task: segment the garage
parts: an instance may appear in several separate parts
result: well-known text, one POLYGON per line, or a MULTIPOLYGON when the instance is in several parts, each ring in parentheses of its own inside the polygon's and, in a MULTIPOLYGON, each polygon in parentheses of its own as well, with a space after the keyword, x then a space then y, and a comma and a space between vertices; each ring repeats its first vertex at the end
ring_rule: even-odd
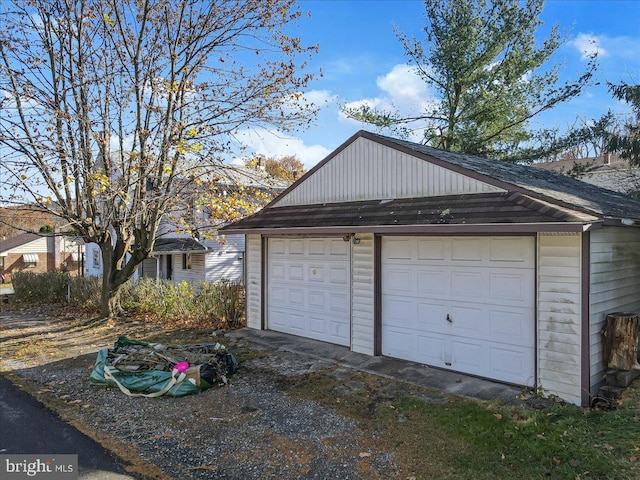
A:
POLYGON ((531 387, 535 382, 535 245, 533 236, 457 237, 395 237, 387 236, 382 238, 382 351, 384 355, 531 387))
MULTIPOLYGON (((546 170, 433 148, 425 145, 362 131, 355 134, 260 211, 220 230, 224 233, 246 234, 247 327, 257 329, 266 328, 345 345, 354 353, 400 359, 441 369, 529 387, 577 405, 588 406, 603 384, 607 370, 600 333, 609 312, 640 312, 640 270, 636 252, 640 252, 640 203, 622 195, 546 170)), ((419 371, 429 376, 432 370, 427 367, 419 371)))
POLYGON ((273 330, 350 347, 350 244, 339 237, 303 238, 268 237, 267 328, 273 330))

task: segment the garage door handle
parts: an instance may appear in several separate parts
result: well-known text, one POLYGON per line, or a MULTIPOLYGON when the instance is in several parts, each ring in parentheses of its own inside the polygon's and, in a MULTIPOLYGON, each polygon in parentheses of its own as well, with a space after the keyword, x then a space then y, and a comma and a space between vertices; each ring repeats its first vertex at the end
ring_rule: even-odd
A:
POLYGON ((452 323, 453 322, 451 317, 450 314, 447 314, 446 319, 449 323, 452 323))

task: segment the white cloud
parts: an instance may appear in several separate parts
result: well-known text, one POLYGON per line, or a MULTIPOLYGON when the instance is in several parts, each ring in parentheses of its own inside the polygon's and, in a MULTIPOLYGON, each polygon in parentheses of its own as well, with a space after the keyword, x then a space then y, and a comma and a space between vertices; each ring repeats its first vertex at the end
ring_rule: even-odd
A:
POLYGON ((312 90, 304 93, 304 97, 310 102, 320 107, 324 105, 332 103, 337 100, 337 95, 333 94, 328 90, 312 90))
MULTIPOLYGON (((380 92, 376 97, 365 98, 346 103, 344 107, 348 109, 356 109, 362 106, 366 106, 373 109, 394 113, 403 118, 418 116, 433 109, 435 102, 435 98, 425 81, 419 76, 416 68, 405 64, 397 64, 387 73, 377 78, 376 83, 380 92)), ((361 123, 347 117, 341 110, 338 117, 341 122, 357 125, 361 125, 361 123)), ((420 141, 423 134, 421 128, 409 136, 413 140, 420 141)), ((425 127, 423 123, 414 127, 425 127)))
POLYGON ((600 35, 597 36, 589 33, 581 33, 572 41, 568 43, 576 48, 581 54, 581 58, 584 60, 597 53, 600 58, 609 55, 609 51, 602 46, 607 40, 606 36, 600 35))
MULTIPOLYGON (((286 156, 294 155, 309 169, 328 155, 332 151, 320 145, 305 145, 304 140, 267 129, 247 129, 241 131, 236 135, 237 139, 247 147, 253 153, 267 157, 274 158, 280 158, 286 156)), ((234 163, 241 163, 241 160, 235 159, 234 163)))

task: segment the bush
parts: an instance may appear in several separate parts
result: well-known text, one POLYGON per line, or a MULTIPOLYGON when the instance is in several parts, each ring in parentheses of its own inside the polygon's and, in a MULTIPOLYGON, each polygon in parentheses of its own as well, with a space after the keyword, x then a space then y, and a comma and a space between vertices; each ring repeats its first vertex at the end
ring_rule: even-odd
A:
POLYGON ((38 301, 46 303, 60 303, 66 301, 70 279, 71 278, 68 273, 57 270, 44 273, 20 272, 12 273, 12 282, 15 294, 17 300, 26 301, 38 301))
POLYGON ((144 313, 149 313, 165 319, 173 318, 236 328, 243 326, 244 306, 244 289, 243 285, 225 280, 216 283, 204 282, 194 284, 183 281, 179 283, 143 278, 132 288, 128 303, 123 302, 124 308, 144 313))
POLYGON ((83 277, 71 277, 70 282, 70 297, 69 302, 74 306, 95 311, 99 311, 100 307, 101 292, 102 282, 101 278, 95 277, 91 277, 87 278, 83 277))

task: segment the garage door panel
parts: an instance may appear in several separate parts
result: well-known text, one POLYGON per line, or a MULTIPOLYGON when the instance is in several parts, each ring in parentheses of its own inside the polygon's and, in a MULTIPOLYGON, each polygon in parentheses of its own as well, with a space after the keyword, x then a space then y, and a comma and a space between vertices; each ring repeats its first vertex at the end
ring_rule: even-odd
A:
POLYGON ((387 341, 383 345, 383 354, 394 357, 404 359, 410 359, 416 355, 417 347, 416 343, 417 337, 413 334, 405 330, 391 328, 383 330, 383 335, 387 341))
POLYGON ((529 318, 521 312, 515 311, 490 310, 489 335, 494 341, 504 343, 510 343, 520 346, 530 346, 530 340, 534 335, 533 326, 529 318))
POLYGON ((385 251, 385 258, 391 259, 404 260, 411 260, 412 258, 411 254, 412 250, 410 247, 411 240, 407 239, 390 239, 387 243, 387 247, 385 251))
POLYGON ((315 255, 324 256, 325 254, 325 250, 326 242, 321 239, 315 240, 311 239, 313 240, 309 240, 309 252, 308 252, 310 256, 317 256, 315 255))
POLYGON ((304 281, 304 266, 300 264, 294 264, 292 265, 288 265, 288 268, 286 268, 285 280, 290 281, 304 281))
POLYGON ((483 246, 481 241, 476 238, 455 238, 450 240, 451 244, 451 259, 453 262, 462 261, 470 261, 479 262, 483 260, 483 246))
POLYGON ((300 307, 304 307, 305 303, 305 291, 300 289, 290 288, 287 290, 287 294, 288 304, 294 306, 300 307))
POLYGON ((489 297, 492 303, 517 305, 529 307, 533 306, 533 297, 531 293, 534 287, 533 279, 529 276, 523 276, 522 271, 510 270, 494 271, 489 272, 488 289, 489 297))
POLYGON ((391 319, 389 323, 401 328, 416 328, 417 324, 417 303, 409 299, 398 297, 400 298, 388 298, 383 307, 383 317, 391 319))
POLYGON ((325 273, 325 266, 317 264, 310 264, 307 269, 307 279, 311 282, 325 283, 325 273))
POLYGON ((285 279, 285 268, 284 264, 277 262, 273 262, 270 269, 270 275, 273 280, 277 280, 280 281, 285 279))
POLYGON ((419 358, 422 363, 427 363, 432 365, 437 364, 441 364, 444 362, 445 348, 445 338, 442 336, 418 335, 417 338, 417 358, 419 358))
POLYGON ((461 296, 466 301, 482 299, 483 295, 483 288, 485 272, 478 271, 474 272, 455 270, 451 272, 451 291, 453 296, 461 296))
POLYGON ((533 237, 382 237, 382 354, 524 385, 533 385, 535 373, 535 242, 533 237))
POLYGON ((527 266, 531 266, 529 263, 530 256, 528 252, 528 245, 527 238, 519 237, 499 237, 490 239, 490 250, 489 248, 491 262, 502 262, 526 264, 527 266))
MULTIPOLYGON (((448 288, 449 283, 446 272, 439 269, 419 269, 417 272, 417 280, 415 290, 421 294, 435 294, 444 295, 450 293, 448 288)), ((413 290, 408 288, 405 292, 413 290)))
POLYGON ((445 242, 441 239, 419 239, 417 242, 417 259, 419 260, 440 261, 445 259, 445 242))
POLYGON ((350 342, 350 268, 349 243, 336 238, 269 238, 268 243, 268 264, 267 327, 273 330, 289 333, 348 346, 350 342))
POLYGON ((451 342, 451 349, 452 353, 451 364, 456 366, 456 369, 475 374, 481 374, 483 362, 483 344, 454 338, 451 342))
MULTIPOLYGON (((486 330, 484 319, 484 309, 480 307, 458 307, 450 307, 450 322, 453 334, 462 336, 485 337, 484 333, 486 330)), ((446 321, 446 316, 442 319, 446 321)))
POLYGON ((289 255, 304 255, 305 251, 305 244, 304 240, 290 240, 288 243, 289 247, 288 251, 289 255))
POLYGON ((348 294, 343 292, 332 292, 326 296, 328 296, 329 310, 334 313, 349 314, 350 310, 350 303, 348 294))
POLYGON ((328 251, 331 258, 338 259, 345 259, 349 257, 350 251, 350 242, 346 242, 341 239, 331 239, 326 242, 329 246, 328 251))
POLYGON ((348 285, 350 280, 350 273, 348 265, 331 265, 329 272, 329 280, 332 285, 348 285))
POLYGON ((527 350, 523 351, 511 350, 493 347, 490 351, 490 358, 492 369, 500 374, 503 380, 522 385, 532 385, 535 381, 533 373, 533 365, 531 351, 527 350))
POLYGON ((421 331, 430 331, 435 332, 448 331, 450 327, 446 321, 447 310, 446 306, 435 301, 428 302, 425 300, 417 303, 418 314, 414 329, 415 328, 421 331))
POLYGON ((406 294, 414 290, 414 283, 412 279, 414 275, 409 268, 403 268, 395 267, 384 273, 387 281, 387 291, 390 293, 406 294))

